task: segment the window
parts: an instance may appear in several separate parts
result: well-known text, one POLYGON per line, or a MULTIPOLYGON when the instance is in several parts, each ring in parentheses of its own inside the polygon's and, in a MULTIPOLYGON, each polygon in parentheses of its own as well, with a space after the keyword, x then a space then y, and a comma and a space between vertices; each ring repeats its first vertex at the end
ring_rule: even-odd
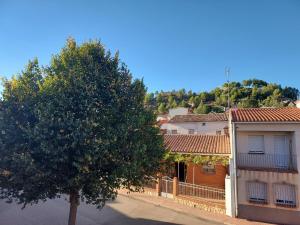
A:
POLYGON ((262 135, 250 135, 252 136, 248 136, 248 147, 249 153, 264 153, 264 136, 262 135))
POLYGON ((248 197, 248 201, 253 203, 262 204, 267 204, 267 184, 262 182, 248 182, 247 185, 248 197))
POLYGON ((194 134, 195 132, 195 130, 193 129, 189 129, 188 132, 190 134, 194 134))
POLYGON ((202 126, 205 126, 206 124, 207 123, 202 123, 202 126))
POLYGON ((171 130, 171 134, 177 134, 177 130, 171 130))
POLYGON ((160 129, 161 134, 167 134, 167 129, 160 129))
POLYGON ((221 135, 221 131, 219 130, 217 130, 216 133, 216 135, 221 135))
POLYGON ((295 185, 285 184, 274 184, 274 204, 284 207, 296 207, 296 194, 295 185))
POLYGON ((216 172, 215 165, 214 165, 210 162, 206 163, 208 164, 202 165, 202 172, 206 174, 215 174, 216 172))

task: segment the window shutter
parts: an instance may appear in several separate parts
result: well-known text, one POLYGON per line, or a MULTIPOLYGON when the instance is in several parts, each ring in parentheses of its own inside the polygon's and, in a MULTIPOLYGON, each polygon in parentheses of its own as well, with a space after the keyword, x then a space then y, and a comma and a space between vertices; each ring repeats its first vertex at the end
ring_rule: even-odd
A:
POLYGON ((249 153, 264 153, 264 136, 262 135, 256 135, 254 136, 248 136, 248 147, 249 153))
POLYGON ((259 203, 267 203, 267 185, 266 183, 258 182, 248 182, 248 199, 250 202, 259 203))

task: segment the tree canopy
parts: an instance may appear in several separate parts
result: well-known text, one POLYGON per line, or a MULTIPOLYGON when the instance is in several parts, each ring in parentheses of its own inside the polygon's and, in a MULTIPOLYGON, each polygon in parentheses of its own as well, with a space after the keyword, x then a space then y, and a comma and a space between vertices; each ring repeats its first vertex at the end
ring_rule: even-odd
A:
POLYGON ((196 113, 223 112, 228 105, 228 90, 229 88, 230 104, 231 107, 249 108, 252 107, 281 107, 286 106, 291 102, 297 100, 299 93, 299 89, 292 87, 282 87, 281 85, 273 83, 269 83, 265 81, 257 79, 249 79, 241 82, 230 82, 229 85, 225 82, 221 87, 217 87, 209 92, 203 92, 197 93, 190 91, 186 92, 183 88, 177 91, 166 92, 162 91, 150 94, 152 95, 151 102, 148 106, 160 113, 167 112, 168 109, 179 106, 183 106, 191 108, 196 113))
POLYGON ((60 196, 66 194, 70 196, 70 207, 69 224, 75 224, 77 207, 80 200, 102 207, 106 200, 115 198, 119 187, 133 188, 133 186, 139 188, 146 182, 147 176, 153 175, 159 170, 159 162, 163 155, 162 140, 159 130, 155 125, 156 119, 152 111, 145 107, 146 88, 141 80, 133 80, 130 71, 120 61, 117 54, 112 56, 110 52, 105 50, 100 41, 90 41, 78 46, 73 39, 69 39, 66 45, 59 54, 53 56, 50 65, 42 69, 39 65, 37 60, 31 61, 22 73, 4 82, 3 98, 0 103, 0 198, 10 201, 16 201, 24 206, 60 196))

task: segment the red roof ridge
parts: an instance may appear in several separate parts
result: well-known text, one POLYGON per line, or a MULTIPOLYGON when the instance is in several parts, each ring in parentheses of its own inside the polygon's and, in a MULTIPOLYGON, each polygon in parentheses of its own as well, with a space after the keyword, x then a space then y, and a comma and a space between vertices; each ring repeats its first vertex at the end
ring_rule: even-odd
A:
POLYGON ((267 107, 269 108, 243 108, 235 109, 230 111, 232 118, 233 122, 300 122, 300 110, 299 108, 291 107, 280 107, 276 108, 272 107, 267 107))

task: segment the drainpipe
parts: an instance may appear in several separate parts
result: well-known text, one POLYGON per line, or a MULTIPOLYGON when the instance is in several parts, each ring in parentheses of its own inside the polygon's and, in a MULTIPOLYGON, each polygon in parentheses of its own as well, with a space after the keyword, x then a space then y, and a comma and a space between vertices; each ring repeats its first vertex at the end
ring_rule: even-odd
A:
POLYGON ((235 208, 234 215, 236 218, 238 215, 238 211, 237 188, 237 155, 236 138, 236 125, 233 121, 232 124, 232 148, 233 162, 234 180, 234 204, 235 208))

